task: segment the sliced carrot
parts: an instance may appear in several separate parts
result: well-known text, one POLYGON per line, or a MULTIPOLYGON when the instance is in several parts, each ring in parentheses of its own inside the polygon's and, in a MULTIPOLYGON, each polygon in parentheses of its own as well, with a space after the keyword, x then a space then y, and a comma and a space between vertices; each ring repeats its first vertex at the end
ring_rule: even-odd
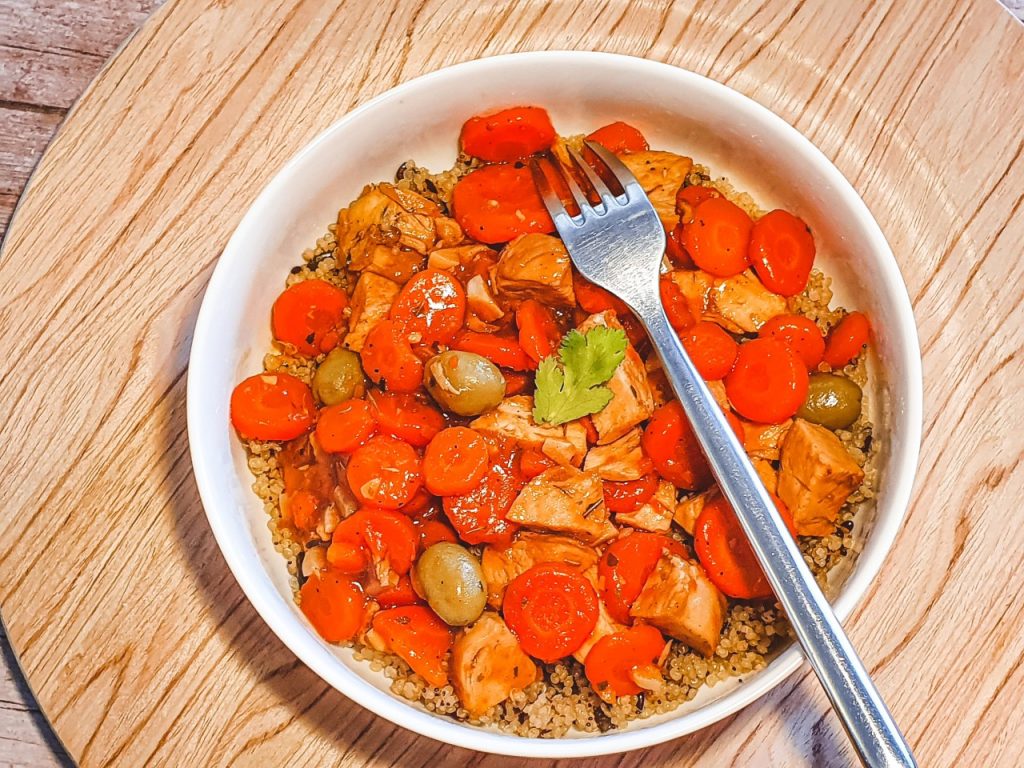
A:
POLYGON ((532 375, 518 371, 503 369, 502 372, 506 382, 505 396, 512 396, 526 392, 532 388, 534 380, 532 375))
POLYGON ((518 527, 515 523, 507 520, 506 515, 526 481, 516 470, 517 458, 512 450, 505 448, 491 456, 491 464, 482 481, 468 493, 443 497, 443 508, 446 516, 465 543, 474 544, 486 543, 501 544, 509 543, 518 527))
POLYGON ((466 312, 466 294, 464 288, 455 278, 443 271, 429 269, 415 275, 402 287, 391 308, 390 317, 413 343, 426 345, 449 342, 462 327, 466 312))
POLYGON ((573 275, 573 283, 577 304, 588 313, 593 314, 611 310, 618 314, 629 314, 630 310, 624 302, 603 288, 585 279, 574 270, 573 275))
POLYGON ((367 442, 376 430, 377 424, 369 405, 365 400, 352 399, 321 409, 316 429, 316 436, 322 448, 331 453, 350 453, 367 442))
MULTIPOLYGON (((773 593, 738 519, 728 501, 722 496, 718 496, 706 503, 695 524, 694 543, 696 553, 709 578, 725 595, 740 599, 754 599, 771 597, 773 593)), ((795 524, 786 505, 773 494, 769 494, 772 498, 781 517, 791 535, 796 536, 795 524)))
POLYGON ((685 297, 681 290, 669 275, 662 275, 659 281, 659 288, 662 304, 670 323, 677 333, 682 334, 697 322, 685 297))
POLYGON ((468 493, 479 484, 487 472, 489 461, 487 445, 475 430, 465 427, 453 427, 439 431, 427 446, 424 454, 423 465, 424 482, 430 492, 440 496, 468 493))
POLYGON ((587 136, 588 140, 594 141, 614 153, 627 153, 645 151, 649 146, 643 134, 636 128, 622 121, 618 121, 599 128, 587 136))
MULTIPOLYGON (((674 400, 658 408, 651 417, 641 438, 642 450, 651 460, 659 475, 679 487, 691 490, 703 490, 711 485, 713 478, 710 468, 697 439, 678 401, 674 400)), ((731 413, 727 413, 726 417, 738 438, 742 441, 743 437, 742 423, 731 413)))
MULTIPOLYGON (((348 549, 361 547, 373 563, 386 562, 395 573, 401 575, 409 572, 416 554, 419 536, 411 520, 398 512, 381 509, 362 508, 339 523, 333 532, 331 548, 341 544, 345 551, 345 562, 354 565, 356 558, 348 553, 348 549)), ((341 562, 339 554, 344 550, 340 548, 334 557, 341 562)), ((330 547, 327 560, 331 562, 330 547)))
POLYGON ((503 163, 521 160, 550 148, 557 136, 547 112, 543 108, 527 106, 504 109, 493 114, 471 117, 462 127, 460 141, 463 150, 468 154, 488 162, 503 163))
POLYGON ((434 544, 442 542, 458 543, 458 539, 454 531, 448 525, 438 520, 430 519, 414 521, 420 537, 420 551, 424 551, 434 544))
POLYGON ((706 200, 722 196, 716 189, 700 185, 689 185, 680 187, 676 195, 676 211, 680 218, 680 225, 692 224, 695 208, 706 200))
POLYGON ((601 586, 601 598, 612 617, 621 624, 631 623, 629 612, 664 551, 685 556, 685 549, 675 540, 660 534, 637 531, 629 535, 618 538, 608 546, 598 563, 598 582, 601 586))
POLYGON ((525 479, 529 480, 539 475, 548 469, 556 466, 555 462, 546 456, 543 452, 536 448, 528 448, 520 454, 519 461, 519 472, 525 479))
POLYGON ((777 209, 770 212, 754 222, 750 235, 750 260, 761 282, 772 292, 785 296, 794 296, 802 292, 807 284, 815 256, 815 243, 809 228, 803 220, 786 211, 777 209))
POLYGON ((749 266, 748 251, 752 221, 742 209, 727 199, 719 197, 706 199, 695 208, 693 222, 684 225, 682 243, 687 252, 698 267, 707 272, 720 277, 729 277, 740 273, 749 266))
POLYGON ((731 369, 738 351, 738 345, 731 335, 718 325, 708 321, 701 321, 689 328, 680 337, 685 349, 701 376, 708 381, 721 380, 731 369))
POLYGON ((385 509, 398 509, 412 500, 422 483, 420 458, 408 443, 389 436, 378 435, 356 450, 350 458, 347 469, 347 478, 353 493, 361 503, 385 509))
POLYGON ((371 391, 368 397, 370 409, 381 432, 400 439, 416 447, 424 447, 445 427, 445 420, 442 413, 428 403, 425 396, 417 393, 371 391))
POLYGON ((413 605, 382 610, 375 614, 372 621, 372 627, 390 650, 408 663, 412 669, 432 686, 441 687, 448 683, 448 658, 451 646, 451 633, 447 625, 426 606, 413 605))
POLYGON ((532 567, 511 581, 506 590, 502 607, 505 620, 527 654, 546 662, 551 663, 576 651, 591 634, 597 622, 599 610, 596 592, 588 580, 575 568, 559 563, 545 563, 532 567))
POLYGON ((859 312, 851 312, 841 319, 837 325, 829 332, 823 355, 824 361, 834 369, 839 369, 851 362, 859 355, 868 344, 870 339, 871 329, 867 316, 859 312))
POLYGON ((282 512, 286 517, 290 518, 296 529, 306 533, 314 531, 323 518, 320 512, 320 501, 317 495, 307 490, 300 490, 295 492, 282 495, 281 502, 282 512))
POLYGON ((414 589, 409 575, 402 575, 396 584, 384 587, 377 585, 372 588, 367 587, 367 594, 376 600, 382 608, 391 608, 416 604, 420 601, 414 589))
POLYGON ((825 341, 823 335, 815 323, 804 315, 784 314, 771 318, 763 324, 758 333, 760 338, 774 338, 790 346, 799 356, 809 370, 814 370, 823 359, 825 348, 825 341))
POLYGON ((401 392, 413 392, 421 386, 423 378, 423 362, 414 352, 406 334, 402 330, 398 324, 390 320, 383 320, 372 328, 368 334, 361 355, 362 367, 371 380, 390 390, 401 392))
POLYGON ((538 363, 545 358, 556 353, 563 335, 551 310, 536 300, 528 299, 520 304, 516 311, 516 323, 519 330, 519 343, 524 352, 534 363, 538 363))
POLYGON ((316 417, 316 407, 311 390, 304 382, 288 374, 282 373, 264 373, 249 377, 236 386, 230 398, 230 416, 233 427, 243 439, 275 441, 287 441, 303 435, 312 428, 316 417))
POLYGON ((311 279, 294 284, 286 289, 276 300, 272 308, 272 328, 275 339, 293 346, 301 354, 312 357, 329 351, 339 343, 344 322, 344 311, 349 305, 347 293, 324 280, 311 279))
POLYGON ((666 255, 673 266, 677 268, 692 269, 696 266, 682 244, 683 230, 683 225, 680 221, 670 228, 666 227, 666 255))
POLYGON ((767 424, 780 423, 793 416, 805 401, 808 392, 809 380, 806 366, 799 356, 785 343, 772 338, 759 338, 740 344, 733 369, 724 379, 727 396, 734 409, 742 416, 752 421, 767 424))
POLYGON ((342 539, 337 541, 333 541, 328 547, 326 555, 328 562, 332 568, 347 575, 356 576, 365 573, 369 565, 369 552, 361 539, 342 539))
POLYGON ((535 187, 530 170, 525 167, 518 168, 510 165, 489 165, 473 171, 458 181, 453 190, 452 203, 454 216, 467 235, 480 242, 494 244, 507 242, 522 234, 538 232, 549 233, 554 230, 554 225, 535 187))
POLYGON ((509 336, 463 330, 453 339, 450 346, 456 350, 475 353, 485 357, 499 367, 522 371, 533 370, 538 366, 525 352, 516 338, 509 336))
POLYGON ((311 576, 300 589, 300 606, 302 611, 321 637, 329 642, 338 643, 348 641, 361 631, 366 619, 366 599, 359 585, 346 576, 328 571, 311 576))
POLYGON ((652 626, 641 624, 603 637, 592 647, 585 660, 585 674, 595 692, 606 702, 613 703, 617 697, 640 694, 643 689, 637 685, 633 676, 635 672, 656 672, 660 675, 658 663, 666 644, 662 633, 652 626))
POLYGON ((398 509, 400 513, 413 518, 420 518, 429 516, 433 514, 437 514, 436 506, 438 502, 437 498, 421 486, 416 492, 411 500, 398 509))
POLYGON ((630 481, 603 481, 603 493, 606 506, 610 511, 627 513, 635 511, 641 507, 653 497, 658 488, 659 480, 657 473, 651 472, 636 480, 630 481))

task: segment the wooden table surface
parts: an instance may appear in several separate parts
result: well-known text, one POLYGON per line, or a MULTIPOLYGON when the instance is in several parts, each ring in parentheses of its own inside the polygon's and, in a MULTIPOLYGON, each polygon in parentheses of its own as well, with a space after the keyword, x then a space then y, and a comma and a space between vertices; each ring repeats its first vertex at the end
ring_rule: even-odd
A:
MULTIPOLYGON (((161 148, 182 157, 208 126, 219 131, 207 151, 245 145, 258 164, 227 157, 251 189, 229 184, 214 191, 245 197, 225 210, 212 237, 161 214, 155 197, 121 221, 120 240, 103 238, 103 228, 65 230, 45 223, 45 213, 75 219, 56 180, 63 168, 57 160, 41 171, 0 265, 0 332, 45 340, 60 324, 83 322, 82 294, 61 290, 77 272, 62 265, 104 245, 123 256, 154 232, 174 238, 178 248, 210 248, 182 268, 187 307, 175 306, 170 292, 153 297, 156 307, 120 307, 142 330, 124 330, 140 386, 123 378, 124 355, 98 349, 122 400, 106 400, 98 390, 71 402, 107 409, 102 418, 71 425, 117 443, 124 463, 142 445, 119 431, 150 428, 145 411, 156 408, 178 452, 163 464, 147 443, 138 458, 161 466, 153 486, 136 486, 78 472, 75 478, 92 496, 38 483, 45 474, 23 462, 26 444, 53 463, 51 480, 73 470, 60 453, 91 460, 66 440, 30 441, 47 400, 32 395, 55 382, 4 366, 5 411, 36 414, 7 418, 2 449, 5 542, 0 545, 0 600, 32 681, 72 754, 84 765, 316 764, 318 759, 349 765, 456 763, 514 764, 445 748, 396 730, 329 692, 274 639, 242 599, 209 539, 181 448, 184 357, 196 301, 219 243, 271 169, 352 103, 426 68, 511 48, 484 34, 489 24, 529 47, 591 47, 645 53, 712 75, 774 108, 812 138, 844 171, 875 211, 902 264, 921 327, 926 379, 925 441, 915 503, 879 585, 849 625, 924 765, 1016 765, 1023 749, 1024 635, 1020 630, 1024 591, 1017 588, 1024 538, 1012 520, 1023 495, 1020 397, 1022 192, 1024 176, 1022 29, 988 0, 936 2, 920 20, 912 2, 879 3, 854 10, 822 1, 732 4, 647 3, 643 9, 605 2, 602 23, 575 36, 562 24, 536 24, 548 6, 553 17, 570 18, 574 2, 525 2, 513 18, 469 20, 481 34, 462 51, 436 56, 417 29, 457 31, 467 20, 463 2, 380 2, 370 24, 340 23, 323 2, 214 3, 183 0, 166 9, 82 104, 59 143, 64 156, 94 161, 107 175, 84 170, 68 179, 92 189, 113 218, 115 197, 126 208, 162 191, 150 178, 163 159, 157 152, 117 168, 90 133, 116 132, 108 110, 137 100, 145 108, 175 65, 197 104, 213 110, 207 115, 169 114, 182 135, 163 135, 161 148), (72 550, 38 544, 55 506, 75 504, 78 512, 100 515, 101 491, 123 506, 137 499, 178 516, 169 529, 202 555, 185 558, 185 591, 206 593, 176 609, 222 600, 199 644, 168 624, 161 628, 188 652, 153 651, 160 635, 144 627, 133 644, 89 648, 90 614, 66 621, 52 595, 13 588, 12 572, 36 572, 41 557, 73 559, 72 550), (338 100, 324 83, 289 90, 283 76, 303 66, 288 48, 316 51, 319 24, 354 50, 377 46, 372 76, 338 100), (269 120, 292 117, 296 132, 266 157, 217 118, 231 111, 266 147, 268 138, 238 97, 259 98, 251 68, 279 90, 263 104, 269 120), (192 664, 208 675, 228 667, 237 677, 228 693, 180 684, 192 664), (157 689, 146 694, 124 681, 147 667, 146 649, 168 668, 144 670, 157 689), (144 190, 88 187, 119 171, 144 190), (217 709, 227 706, 238 729, 217 722, 217 709), (307 114, 297 103, 331 108, 328 115, 307 114), (335 731, 339 718, 350 725, 351 739, 335 731), (787 67, 802 79, 782 88, 787 67), (57 642, 66 628, 74 629, 75 642, 57 642)), ((34 165, 73 102, 130 32, 161 0, 0 0, 0 237, 34 165)), ((755 706, 690 739, 626 758, 625 764, 844 764, 850 753, 813 680, 804 671, 755 706)), ((70 763, 42 717, 0 631, 0 765, 50 766, 70 763)), ((90 564, 77 573, 60 571, 50 580, 88 604, 92 587, 108 574, 90 564)), ((156 179, 181 185, 207 173, 200 157, 158 169, 156 179)), ((31 348, 8 341, 3 358, 32 359, 31 348)), ((141 537, 152 532, 135 514, 124 526, 141 537)), ((117 551, 92 542, 92 558, 110 559, 117 551)), ((79 207, 89 196, 71 189, 66 196, 79 207)), ((159 278, 155 267, 138 279, 159 278)))

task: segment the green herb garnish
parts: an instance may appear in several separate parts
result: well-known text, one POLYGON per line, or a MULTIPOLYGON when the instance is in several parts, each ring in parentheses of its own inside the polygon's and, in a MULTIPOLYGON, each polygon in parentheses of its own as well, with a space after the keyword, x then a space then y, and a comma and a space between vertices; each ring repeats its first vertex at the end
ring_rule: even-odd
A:
POLYGON ((557 356, 552 355, 542 360, 536 372, 533 416, 536 423, 562 424, 602 410, 611 400, 612 392, 605 384, 612 376, 624 357, 628 342, 625 332, 619 329, 596 325, 584 334, 573 329, 563 340, 557 356))

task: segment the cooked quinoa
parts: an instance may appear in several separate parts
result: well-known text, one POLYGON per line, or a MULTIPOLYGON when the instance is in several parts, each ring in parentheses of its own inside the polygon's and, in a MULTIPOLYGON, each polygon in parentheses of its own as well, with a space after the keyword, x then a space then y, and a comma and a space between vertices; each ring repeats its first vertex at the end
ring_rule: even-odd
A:
MULTIPOLYGON (((390 691, 434 713, 528 737, 559 737, 574 729, 584 732, 603 732, 628 725, 632 721, 665 713, 694 698, 704 685, 712 686, 731 677, 744 677, 765 667, 771 657, 792 639, 790 629, 778 605, 770 602, 730 600, 720 642, 712 658, 706 658, 674 640, 662 668, 665 682, 661 692, 619 697, 612 706, 598 698, 588 683, 582 665, 570 657, 553 664, 537 663, 543 678, 475 718, 462 708, 453 686, 431 687, 398 656, 352 642, 355 656, 388 679, 390 691)), ((864 354, 841 372, 865 388, 864 407, 858 420, 848 429, 836 433, 866 477, 841 511, 833 532, 823 537, 800 537, 799 544, 807 562, 821 584, 833 592, 837 585, 827 583, 828 572, 844 559, 852 561, 858 550, 857 510, 876 496, 877 474, 868 405, 867 365, 864 354)), ((321 543, 298 540, 292 528, 283 522, 280 502, 285 483, 277 457, 282 444, 250 440, 245 443, 249 468, 255 478, 252 488, 263 502, 274 546, 284 556, 297 603, 299 599, 301 560, 305 547, 321 543)), ((354 283, 335 242, 336 226, 332 223, 287 276, 286 285, 314 278, 325 280, 350 292, 354 283)), ((451 169, 435 174, 407 160, 396 172, 395 185, 418 193, 449 211, 454 184, 478 163, 463 154, 451 169)), ((810 317, 825 333, 845 314, 841 308, 831 308, 830 278, 815 269, 803 293, 788 300, 789 311, 810 317)), ((265 371, 285 371, 308 383, 324 356, 311 360, 278 348, 264 356, 265 371)), ((755 219, 765 213, 748 194, 736 191, 726 179, 713 179, 707 168, 695 164, 686 181, 712 187, 746 210, 755 219)), ((690 537, 674 526, 671 535, 691 546, 690 537)), ((578 145, 580 136, 564 140, 568 145, 578 145)))

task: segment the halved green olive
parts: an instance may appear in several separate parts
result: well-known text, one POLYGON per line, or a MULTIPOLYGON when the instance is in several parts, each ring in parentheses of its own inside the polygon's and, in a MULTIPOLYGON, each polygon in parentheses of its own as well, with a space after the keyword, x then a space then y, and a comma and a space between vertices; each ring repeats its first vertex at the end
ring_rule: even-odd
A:
POLYGON ((424 373, 424 385, 433 398, 446 411, 463 416, 475 416, 497 406, 504 397, 506 385, 505 379, 500 370, 491 362, 478 354, 453 350, 436 355, 427 362, 424 373))
POLYGON ((464 547, 451 542, 439 542, 428 548, 415 563, 415 574, 418 587, 435 613, 451 626, 465 626, 478 619, 485 607, 487 597, 482 568, 478 559, 464 547))
POLYGON ((846 377, 829 373, 814 373, 809 378, 808 396, 797 413, 798 417, 833 430, 847 428, 855 422, 860 415, 862 406, 862 391, 859 385, 846 377))
POLYGON ((312 385, 314 394, 321 403, 330 406, 354 398, 361 397, 365 392, 365 379, 358 354, 347 349, 335 348, 329 352, 314 374, 312 385))

